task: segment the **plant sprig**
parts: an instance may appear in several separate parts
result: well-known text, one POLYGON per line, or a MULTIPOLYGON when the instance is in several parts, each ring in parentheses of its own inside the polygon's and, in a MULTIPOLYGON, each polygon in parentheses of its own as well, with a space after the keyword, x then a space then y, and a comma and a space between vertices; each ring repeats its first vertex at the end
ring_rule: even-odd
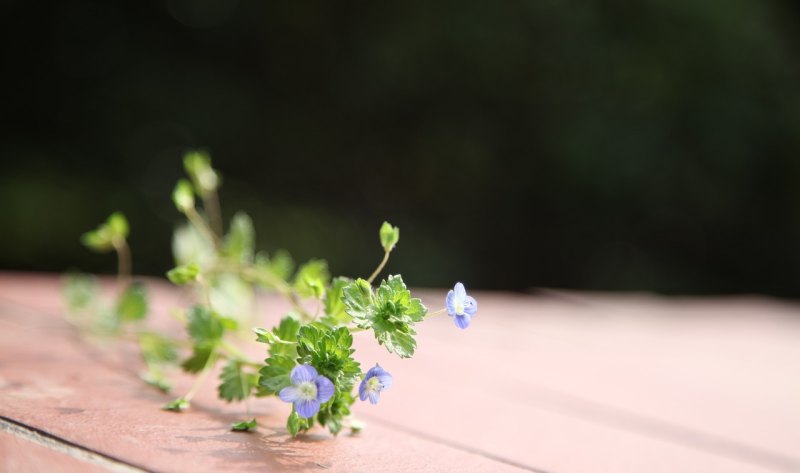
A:
POLYGON ((250 417, 249 400, 254 397, 275 396, 293 405, 285 427, 292 437, 319 424, 335 435, 348 426, 357 433, 364 425, 351 417, 351 407, 357 399, 377 404, 381 393, 392 385, 393 377, 378 364, 364 372, 354 356, 353 332, 371 331, 378 343, 401 358, 412 357, 417 347, 415 325, 431 315, 447 312, 461 329, 467 327, 478 306, 459 283, 447 294, 445 308, 430 314, 419 298, 414 298, 400 275, 389 275, 374 287, 373 283, 384 270, 399 241, 399 228, 384 221, 378 232, 383 255, 375 270, 366 278, 332 277, 326 260, 312 259, 298 267, 287 251, 280 250, 271 255, 256 251, 254 227, 250 218, 241 211, 233 216, 225 233, 219 201, 220 173, 212 167, 208 153, 193 150, 183 157, 187 178, 178 181, 171 196, 174 204, 187 221, 176 229, 172 242, 176 266, 165 274, 173 284, 190 288, 195 300, 180 316, 186 327, 186 338, 180 341, 148 329, 144 325, 149 306, 144 286, 131 280, 131 255, 127 240, 129 224, 121 213, 115 213, 97 229, 82 236, 82 242, 95 251, 116 251, 118 258, 118 295, 111 309, 98 298, 94 280, 85 276, 68 277, 65 288, 71 320, 84 331, 111 335, 136 341, 147 369, 142 378, 162 390, 169 391, 168 374, 174 365, 197 377, 187 392, 162 407, 167 410, 180 412, 190 408, 195 395, 221 362, 217 393, 225 402, 246 402, 246 420, 232 424, 231 430, 247 432, 257 428, 256 419, 250 417), (254 328, 255 341, 267 345, 264 362, 250 360, 239 343, 248 326, 257 325, 256 293, 267 290, 282 295, 293 308, 272 328, 254 328))

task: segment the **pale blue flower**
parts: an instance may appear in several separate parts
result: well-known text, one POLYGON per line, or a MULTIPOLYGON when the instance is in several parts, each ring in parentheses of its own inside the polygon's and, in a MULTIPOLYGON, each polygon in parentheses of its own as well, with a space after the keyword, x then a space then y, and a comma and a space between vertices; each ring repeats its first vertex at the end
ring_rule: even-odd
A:
POLYGON ((379 401, 381 391, 382 391, 391 387, 393 380, 392 376, 377 364, 367 372, 359 387, 359 395, 362 402, 368 398, 373 405, 379 401))
POLYGON ((319 374, 313 366, 305 364, 294 367, 291 372, 290 378, 293 385, 282 389, 279 393, 280 399, 286 402, 292 402, 294 405, 294 409, 300 417, 307 418, 311 418, 319 411, 321 404, 327 402, 333 396, 335 389, 333 383, 326 377, 319 374))
POLYGON ((472 297, 467 295, 464 285, 459 281, 454 287, 454 289, 449 291, 446 297, 446 308, 449 315, 453 318, 455 325, 461 329, 466 329, 469 325, 472 317, 474 317, 477 311, 477 301, 472 297))

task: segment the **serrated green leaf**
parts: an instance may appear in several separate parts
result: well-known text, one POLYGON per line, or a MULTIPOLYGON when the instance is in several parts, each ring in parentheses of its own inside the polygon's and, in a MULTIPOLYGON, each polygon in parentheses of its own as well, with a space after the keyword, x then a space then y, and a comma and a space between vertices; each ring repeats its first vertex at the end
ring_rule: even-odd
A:
POLYGON ((293 410, 287 420, 287 430, 293 438, 299 433, 308 430, 311 426, 313 422, 313 419, 308 419, 302 418, 293 410))
POLYGON ((203 370, 209 362, 209 360, 213 355, 215 350, 215 346, 199 345, 195 345, 191 356, 182 362, 181 366, 183 370, 192 373, 197 373, 203 370))
POLYGON ((230 360, 223 368, 220 377, 220 383, 218 387, 218 391, 219 397, 229 402, 242 400, 249 397, 257 383, 258 377, 255 373, 251 373, 244 370, 244 366, 240 361, 234 360, 230 360))
POLYGON ((162 409, 165 410, 177 412, 182 412, 190 407, 190 402, 183 398, 178 398, 162 406, 162 409))
POLYGON ((177 266, 166 273, 167 278, 173 283, 177 285, 183 285, 196 280, 201 270, 199 264, 193 262, 186 265, 177 266))
POLYGON ((255 418, 251 419, 252 420, 238 422, 231 424, 231 430, 239 432, 247 432, 255 430, 257 427, 257 422, 255 418))
POLYGON ((218 342, 224 334, 225 328, 222 318, 205 306, 198 305, 191 308, 188 313, 188 330, 190 335, 195 342, 199 344, 212 344, 218 342))
POLYGON ((345 306, 343 298, 343 288, 352 282, 349 278, 341 277, 337 277, 333 279, 330 287, 326 293, 324 305, 326 315, 322 319, 323 322, 334 326, 343 326, 349 324, 352 320, 345 310, 345 306))
POLYGON ((381 227, 379 233, 381 244, 386 252, 390 252, 392 250, 399 240, 399 228, 393 226, 387 222, 383 222, 381 227))
POLYGON ((254 257, 255 233, 252 221, 246 213, 242 212, 237 212, 231 220, 230 229, 225 238, 223 251, 226 256, 236 261, 247 263, 252 262, 254 257))
POLYGON ((327 262, 323 260, 311 260, 305 264, 298 270, 293 283, 295 290, 303 297, 314 297, 320 299, 324 297, 325 289, 329 283, 330 277, 328 270, 327 262))
POLYGON ((298 362, 312 364, 321 375, 328 377, 339 390, 349 390, 361 374, 359 363, 352 358, 352 335, 349 329, 342 327, 334 329, 321 323, 311 323, 300 328, 297 338, 298 343, 297 348, 298 362))
POLYGON ((393 275, 383 282, 373 295, 368 282, 360 279, 350 284, 343 289, 343 297, 346 310, 358 327, 372 329, 378 342, 386 347, 388 351, 404 358, 411 357, 416 349, 414 324, 422 320, 428 311, 419 299, 412 298, 401 277, 393 275))
POLYGON ((117 302, 116 313, 121 321, 135 321, 144 319, 148 311, 148 304, 146 290, 143 284, 137 282, 130 285, 120 296, 117 302))
POLYGON ((285 387, 291 385, 290 374, 292 369, 297 365, 293 358, 277 355, 279 356, 272 356, 265 361, 266 365, 259 370, 259 378, 258 383, 264 390, 266 394, 275 394, 285 387))

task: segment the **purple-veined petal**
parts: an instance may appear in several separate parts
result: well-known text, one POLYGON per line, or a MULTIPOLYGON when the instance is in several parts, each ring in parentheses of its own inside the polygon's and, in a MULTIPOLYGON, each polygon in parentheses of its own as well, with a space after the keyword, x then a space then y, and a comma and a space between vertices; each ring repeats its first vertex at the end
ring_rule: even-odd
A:
POLYGON ((285 402, 294 402, 300 399, 301 395, 300 390, 295 386, 290 386, 284 388, 280 390, 279 395, 280 399, 285 402))
POLYGON ((384 370, 381 374, 377 375, 378 379, 382 386, 381 390, 385 390, 391 387, 393 383, 393 378, 391 374, 385 371, 384 370))
POLYGON ((461 329, 465 329, 469 326, 471 319, 470 315, 465 315, 461 316, 457 315, 452 317, 456 326, 461 329))
POLYGON ((447 294, 445 303, 447 311, 449 315, 456 315, 455 302, 455 292, 451 289, 447 294))
POLYGON ((474 298, 470 296, 466 296, 464 303, 464 312, 471 317, 475 315, 477 311, 477 306, 478 308, 477 302, 474 298))
POLYGON ((318 374, 316 370, 313 366, 306 364, 302 365, 298 365, 293 368, 290 375, 292 383, 296 385, 302 382, 312 382, 317 378, 318 374))
POLYGON ((320 403, 324 403, 328 401, 334 394, 335 389, 334 384, 326 377, 321 375, 316 377, 317 395, 317 399, 320 403))
POLYGON ((362 401, 366 400, 367 396, 367 378, 366 378, 360 383, 359 388, 359 396, 361 401, 362 401))
POLYGON ((365 375, 364 379, 367 380, 374 376, 378 374, 379 370, 382 371, 382 367, 381 369, 380 366, 376 364, 375 366, 369 369, 365 375))
POLYGON ((380 391, 368 391, 367 395, 369 399, 370 403, 374 405, 377 404, 380 398, 380 391))
POLYGON ((320 407, 320 402, 314 398, 310 400, 299 400, 294 403, 295 410, 300 417, 305 418, 311 418, 319 411, 320 407))
POLYGON ((457 298, 463 301, 464 299, 467 295, 464 285, 460 282, 458 282, 454 287, 454 291, 456 298, 457 298))

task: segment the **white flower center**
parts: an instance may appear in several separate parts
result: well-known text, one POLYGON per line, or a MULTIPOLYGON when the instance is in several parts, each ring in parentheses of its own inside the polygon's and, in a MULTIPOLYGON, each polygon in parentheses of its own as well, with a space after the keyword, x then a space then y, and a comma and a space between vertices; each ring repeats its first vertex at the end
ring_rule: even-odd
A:
POLYGON ((298 390, 302 399, 305 400, 312 400, 317 398, 317 387, 315 383, 306 381, 297 385, 298 390))
POLYGON ((374 376, 367 381, 367 390, 374 392, 378 392, 382 389, 383 385, 380 382, 377 376, 374 376))
POLYGON ((457 316, 458 315, 464 315, 465 311, 465 301, 458 299, 454 301, 454 308, 457 316))

